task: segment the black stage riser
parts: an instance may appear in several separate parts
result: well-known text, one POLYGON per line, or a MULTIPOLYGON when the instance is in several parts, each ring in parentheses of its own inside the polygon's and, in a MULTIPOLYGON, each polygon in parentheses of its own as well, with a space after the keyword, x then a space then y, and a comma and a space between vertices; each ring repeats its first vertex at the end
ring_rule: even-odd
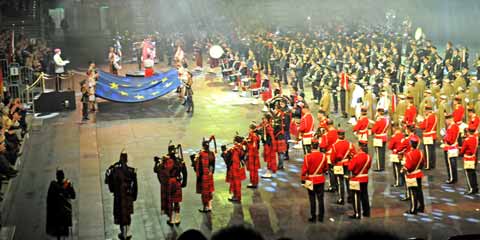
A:
POLYGON ((42 113, 48 113, 65 111, 76 110, 76 100, 74 91, 66 91, 64 92, 55 92, 43 93, 35 102, 35 111, 42 113), (68 101, 68 104, 65 102, 68 101))

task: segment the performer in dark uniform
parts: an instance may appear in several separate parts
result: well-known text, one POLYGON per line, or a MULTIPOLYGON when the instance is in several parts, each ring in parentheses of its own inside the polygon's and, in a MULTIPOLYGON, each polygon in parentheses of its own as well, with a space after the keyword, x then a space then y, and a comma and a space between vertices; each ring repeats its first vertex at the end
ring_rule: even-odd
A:
POLYGON ((202 144, 203 149, 196 155, 194 155, 195 160, 193 162, 193 166, 197 176, 196 187, 196 192, 201 195, 202 203, 204 207, 198 211, 205 213, 211 212, 212 208, 212 203, 214 188, 214 183, 213 176, 215 168, 215 153, 209 150, 210 141, 214 141, 215 147, 216 150, 216 144, 214 136, 213 136, 208 140, 203 139, 202 144))
POLYGON ((81 87, 81 91, 82 95, 81 99, 82 105, 82 121, 86 121, 90 119, 88 118, 89 110, 89 95, 90 95, 87 81, 85 80, 84 80, 80 83, 81 87))
POLYGON ((406 174, 406 182, 408 189, 410 193, 410 209, 405 213, 413 214, 417 214, 417 212, 424 212, 425 207, 422 186, 422 179, 423 175, 422 171, 424 160, 424 156, 422 152, 418 149, 418 145, 420 141, 418 137, 414 137, 410 139, 410 142, 412 150, 405 154, 405 163, 401 171, 406 174))
POLYGON ((324 214, 324 185, 325 179, 324 174, 328 168, 327 159, 324 153, 321 153, 318 149, 318 142, 313 141, 311 151, 305 155, 304 162, 302 168, 301 180, 305 187, 307 188, 309 197, 311 218, 308 219, 309 222, 317 222, 315 221, 323 222, 324 214), (319 213, 317 219, 316 199, 318 202, 318 209, 319 213))
POLYGON ((52 181, 50 184, 47 197, 47 216, 46 231, 48 235, 61 239, 63 237, 68 237, 70 234, 70 227, 72 227, 72 210, 71 199, 75 199, 76 195, 74 190, 73 185, 68 179, 65 179, 64 172, 61 170, 57 170, 56 175, 56 181, 52 181))
POLYGON ((162 196, 162 206, 164 203, 165 213, 169 216, 168 225, 180 225, 180 203, 182 200, 182 188, 186 187, 187 181, 187 171, 182 155, 181 144, 176 147, 171 144, 168 148, 168 155, 164 156, 161 162, 155 156, 155 165, 154 170, 159 178, 163 180, 163 187, 165 192, 162 196), (179 150, 179 156, 176 155, 177 150, 179 150))
POLYGON ((129 231, 131 223, 131 216, 134 212, 134 202, 136 201, 138 192, 136 170, 127 165, 128 160, 128 156, 126 152, 122 151, 119 161, 108 168, 105 175, 105 182, 108 186, 110 191, 114 196, 114 204, 113 208, 114 219, 114 223, 120 226, 121 233, 118 235, 119 239, 131 239, 132 237, 129 231))

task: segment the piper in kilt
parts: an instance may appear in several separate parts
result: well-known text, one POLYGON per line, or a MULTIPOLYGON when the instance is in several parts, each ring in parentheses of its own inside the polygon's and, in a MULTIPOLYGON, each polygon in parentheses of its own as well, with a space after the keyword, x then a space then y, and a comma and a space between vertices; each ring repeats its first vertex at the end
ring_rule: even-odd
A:
MULTIPOLYGON (((161 163, 156 161, 155 170, 160 179, 164 180, 164 193, 162 196, 162 207, 165 207, 165 212, 169 217, 167 224, 171 226, 174 224, 179 225, 180 223, 180 203, 182 200, 182 188, 186 187, 187 179, 187 173, 185 164, 182 157, 177 157, 176 152, 177 148, 173 145, 169 145, 168 150, 169 154, 163 157, 161 163)), ((181 149, 180 144, 179 147, 181 149)), ((154 159, 158 159, 157 157, 154 159)))
POLYGON ((260 139, 255 130, 256 130, 256 126, 252 123, 250 126, 250 131, 248 136, 246 140, 247 150, 247 168, 249 172, 250 176, 250 184, 247 185, 248 188, 257 188, 259 181, 258 170, 260 169, 259 150, 259 143, 260 139))
POLYGON ((272 173, 275 174, 277 170, 277 156, 275 150, 276 140, 274 135, 274 131, 272 125, 272 121, 273 117, 270 113, 266 113, 264 116, 262 125, 263 127, 262 141, 264 146, 264 160, 267 164, 267 170, 265 175, 262 175, 262 178, 272 178, 272 173))
POLYGON ((194 167, 197 177, 196 188, 196 192, 201 195, 203 208, 198 210, 201 212, 211 212, 212 208, 212 203, 214 188, 214 181, 213 176, 215 168, 215 153, 209 150, 209 146, 210 140, 208 141, 203 141, 202 145, 203 149, 198 153, 194 162, 194 167))
POLYGON ((244 151, 242 143, 243 143, 243 138, 239 136, 235 136, 234 143, 233 147, 226 149, 226 147, 222 147, 222 152, 223 150, 222 156, 225 159, 227 167, 227 177, 226 182, 230 183, 230 187, 229 192, 233 195, 227 200, 234 202, 241 202, 241 183, 246 177, 244 165, 242 160, 244 156, 244 151))

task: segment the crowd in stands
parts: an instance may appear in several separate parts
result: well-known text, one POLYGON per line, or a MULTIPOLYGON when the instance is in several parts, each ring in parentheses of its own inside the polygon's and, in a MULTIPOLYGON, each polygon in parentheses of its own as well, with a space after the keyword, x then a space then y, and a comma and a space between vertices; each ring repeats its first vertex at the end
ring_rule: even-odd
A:
POLYGON ((26 113, 26 109, 24 109, 23 104, 19 98, 10 99, 7 95, 0 104, 2 111, 2 118, 1 116, 2 123, 0 127, 0 180, 8 180, 16 176, 18 171, 14 167, 18 158, 21 154, 20 148, 21 150, 22 141, 27 132, 26 113))
MULTIPOLYGON (((53 59, 53 53, 52 49, 48 48, 45 40, 37 39, 32 39, 25 36, 20 35, 15 37, 14 45, 15 45, 14 61, 21 66, 25 66, 32 69, 36 72, 51 72, 52 63, 53 59)), ((12 60, 10 56, 11 49, 11 31, 2 31, 0 34, 0 59, 8 59, 12 60)))

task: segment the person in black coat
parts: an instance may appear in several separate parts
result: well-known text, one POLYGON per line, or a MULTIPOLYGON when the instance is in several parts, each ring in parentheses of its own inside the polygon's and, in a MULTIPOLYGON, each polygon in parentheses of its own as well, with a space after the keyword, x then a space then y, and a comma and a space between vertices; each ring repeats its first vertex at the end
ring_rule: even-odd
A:
POLYGON ((120 240, 127 240, 133 238, 129 231, 131 223, 131 216, 134 212, 134 203, 137 199, 138 192, 137 177, 135 169, 127 165, 128 160, 128 156, 126 152, 122 151, 119 161, 109 167, 105 174, 105 182, 108 186, 111 193, 113 193, 114 199, 113 209, 114 221, 115 224, 120 226, 121 233, 118 235, 120 240))
POLYGON ((68 237, 70 234, 70 227, 72 227, 72 205, 70 201, 76 197, 75 191, 71 182, 67 179, 65 177, 63 170, 57 170, 56 175, 56 182, 55 180, 51 182, 48 190, 47 201, 47 216, 46 231, 48 235, 61 239, 63 237, 68 237))

